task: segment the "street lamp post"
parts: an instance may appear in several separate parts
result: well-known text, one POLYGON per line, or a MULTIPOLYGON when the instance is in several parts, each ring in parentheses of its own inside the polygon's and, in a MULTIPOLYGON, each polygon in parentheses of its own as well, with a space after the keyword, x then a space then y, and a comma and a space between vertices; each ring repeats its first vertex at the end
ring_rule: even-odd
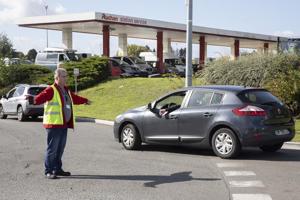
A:
POLYGON ((192 86, 192 20, 193 0, 186 0, 187 12, 187 21, 186 40, 186 73, 185 86, 187 87, 192 86))
MULTIPOLYGON (((46 46, 48 49, 48 29, 46 29, 46 46)), ((45 5, 46 17, 47 15, 48 5, 45 5)))

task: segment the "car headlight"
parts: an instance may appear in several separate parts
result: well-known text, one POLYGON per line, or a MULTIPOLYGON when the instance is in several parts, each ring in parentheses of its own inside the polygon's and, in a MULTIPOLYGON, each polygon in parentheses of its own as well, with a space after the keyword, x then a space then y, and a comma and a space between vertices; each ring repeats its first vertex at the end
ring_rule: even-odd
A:
POLYGON ((116 123, 117 122, 118 123, 122 121, 123 117, 123 115, 121 114, 119 115, 115 118, 116 123))

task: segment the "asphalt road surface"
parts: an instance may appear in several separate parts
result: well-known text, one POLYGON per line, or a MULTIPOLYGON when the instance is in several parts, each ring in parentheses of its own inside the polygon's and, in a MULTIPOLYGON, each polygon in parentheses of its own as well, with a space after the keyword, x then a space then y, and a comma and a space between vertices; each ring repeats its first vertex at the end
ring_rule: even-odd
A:
POLYGON ((253 199, 262 200, 295 200, 299 199, 300 169, 300 149, 298 145, 286 145, 280 152, 271 154, 264 153, 257 149, 245 149, 241 156, 232 160, 224 160, 214 156, 212 151, 195 147, 181 147, 144 145, 140 151, 127 151, 118 143, 114 140, 111 126, 88 123, 77 123, 75 131, 69 129, 68 140, 63 160, 63 169, 72 173, 72 177, 62 177, 56 180, 45 179, 43 162, 46 145, 46 134, 40 119, 34 121, 18 122, 15 118, 0 120, 0 200, 17 199, 27 200, 36 199, 40 200, 47 199, 84 199, 125 200, 186 199, 213 200, 211 199, 226 200, 230 199, 239 200, 253 199))

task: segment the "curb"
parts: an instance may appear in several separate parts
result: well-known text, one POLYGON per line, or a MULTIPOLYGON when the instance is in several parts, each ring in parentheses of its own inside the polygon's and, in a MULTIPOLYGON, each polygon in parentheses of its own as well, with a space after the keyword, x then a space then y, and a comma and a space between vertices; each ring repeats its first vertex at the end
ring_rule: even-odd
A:
MULTIPOLYGON (((80 117, 76 117, 76 121, 79 122, 87 122, 99 124, 111 126, 115 125, 114 124, 114 122, 112 121, 98 119, 90 118, 80 117)), ((299 145, 300 147, 300 142, 285 142, 285 144, 292 145, 299 145)))
POLYGON ((86 122, 100 124, 104 125, 113 126, 114 124, 114 122, 112 121, 97 119, 93 118, 77 117, 76 118, 76 122, 86 122))

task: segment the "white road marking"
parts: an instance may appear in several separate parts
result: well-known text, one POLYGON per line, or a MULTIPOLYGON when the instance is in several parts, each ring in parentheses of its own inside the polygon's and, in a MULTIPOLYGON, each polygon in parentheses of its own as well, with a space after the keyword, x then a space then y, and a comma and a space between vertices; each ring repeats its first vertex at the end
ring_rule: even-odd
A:
POLYGON ((229 181, 229 185, 232 187, 264 187, 264 184, 260 181, 229 181))
POLYGON ((267 194, 232 194, 233 200, 272 200, 271 196, 267 194))
POLYGON ((254 172, 250 171, 224 171, 225 176, 255 176, 256 174, 254 172))
POLYGON ((219 168, 234 167, 240 167, 245 166, 241 163, 217 163, 217 165, 219 168))

